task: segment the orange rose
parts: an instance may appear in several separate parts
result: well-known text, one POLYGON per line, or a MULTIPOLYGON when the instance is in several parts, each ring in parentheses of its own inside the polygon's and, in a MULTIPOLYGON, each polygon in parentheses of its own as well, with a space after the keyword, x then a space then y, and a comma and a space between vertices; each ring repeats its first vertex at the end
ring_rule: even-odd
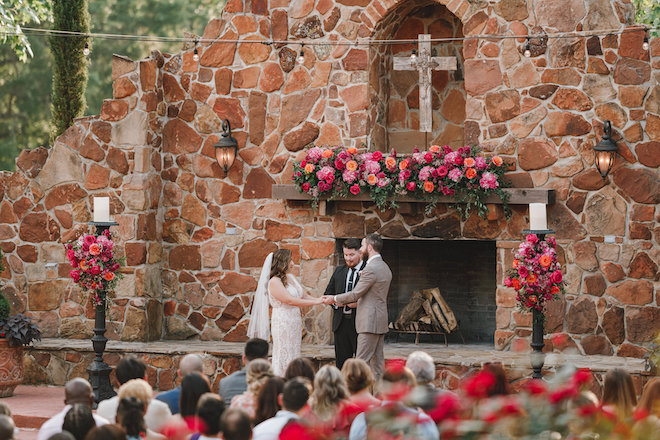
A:
POLYGON ((514 259, 513 262, 513 268, 518 268, 519 264, 519 260, 518 259, 514 259))
POLYGON ((551 292, 553 294, 558 294, 560 292, 560 288, 557 286, 553 286, 552 285, 550 293, 551 292))
POLYGON ((529 298, 529 302, 533 304, 537 302, 537 297, 535 295, 531 295, 529 298))
POLYGON ((535 274, 531 273, 526 277, 526 283, 529 284, 533 284, 536 282, 536 278, 535 274))
POLYGON ((333 151, 328 149, 324 149, 321 157, 328 158, 332 157, 333 153, 333 151))
POLYGON ((471 157, 469 157, 464 159, 464 165, 468 167, 474 167, 475 163, 475 159, 471 157))
POLYGON ((404 170, 408 167, 409 163, 408 160, 403 159, 399 164, 399 169, 403 171, 404 170))
POLYGON ((468 179, 472 179, 472 178, 476 177, 477 173, 475 169, 473 168, 468 168, 465 174, 468 179))
POLYGON ((392 156, 386 158, 385 163, 388 169, 394 169, 396 166, 396 158, 395 160, 392 156))
POLYGON ((374 174, 369 174, 368 178, 367 179, 368 184, 373 185, 374 185, 377 183, 378 179, 374 174))
POLYGON ((438 153, 440 151, 440 147, 437 145, 432 145, 429 149, 430 152, 436 154, 434 153, 438 153))
POLYGON ((424 189, 425 191, 430 193, 431 192, 434 190, 434 186, 433 182, 429 181, 425 181, 424 185, 424 189))
POLYGON ((352 155, 356 154, 357 153, 357 149, 355 147, 351 147, 347 149, 347 152, 352 155))
POLYGON ((304 169, 305 173, 309 174, 313 172, 315 168, 313 164, 307 163, 304 169))
POLYGON ((492 158, 492 162, 497 166, 499 167, 502 166, 503 162, 502 158, 498 156, 493 156, 492 158))
POLYGON ((81 269, 81 270, 86 271, 89 269, 89 266, 87 261, 85 260, 81 260, 83 261, 80 261, 79 265, 81 269))
POLYGON ((351 160, 346 163, 346 168, 350 171, 354 171, 358 168, 358 164, 356 161, 352 160, 351 160))
POLYGON ((552 262, 552 260, 548 255, 544 255, 539 258, 539 263, 540 263, 542 267, 546 268, 550 266, 552 262))
POLYGON ((103 278, 107 281, 111 281, 115 278, 115 274, 112 272, 106 272, 103 276, 103 278))

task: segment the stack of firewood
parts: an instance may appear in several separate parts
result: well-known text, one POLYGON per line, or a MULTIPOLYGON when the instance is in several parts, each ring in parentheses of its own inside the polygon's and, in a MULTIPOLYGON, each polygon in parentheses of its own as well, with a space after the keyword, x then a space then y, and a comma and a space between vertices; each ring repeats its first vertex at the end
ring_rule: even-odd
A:
POLYGON ((396 321, 389 324, 389 328, 396 331, 426 333, 444 333, 448 334, 458 330, 458 323, 453 312, 441 294, 439 288, 414 290, 409 302, 401 311, 396 321))

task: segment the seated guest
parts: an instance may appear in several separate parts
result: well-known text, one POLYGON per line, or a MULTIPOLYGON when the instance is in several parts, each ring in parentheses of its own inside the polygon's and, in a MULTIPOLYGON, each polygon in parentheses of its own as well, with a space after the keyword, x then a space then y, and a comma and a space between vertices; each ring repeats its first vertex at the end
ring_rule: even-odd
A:
POLYGON ((254 420, 256 408, 256 397, 259 393, 261 389, 268 379, 274 376, 273 370, 271 365, 268 361, 261 359, 255 359, 248 364, 246 373, 247 385, 247 390, 243 393, 234 397, 231 402, 230 408, 239 408, 245 411, 248 415, 250 420, 254 420))
MULTIPOLYGON (((145 363, 134 356, 128 356, 121 359, 117 366, 115 371, 117 379, 121 387, 129 381, 137 379, 146 379, 146 367, 145 363)), ((167 404, 156 400, 152 400, 150 392, 149 400, 142 400, 147 402, 148 407, 145 419, 148 429, 157 432, 171 416, 172 414, 167 404)), ((110 421, 115 421, 118 403, 120 398, 118 395, 99 402, 97 413, 98 414, 110 421)))
POLYGON ((334 365, 324 365, 317 373, 314 382, 314 388, 310 398, 310 406, 312 413, 321 423, 326 428, 336 432, 347 434, 354 417, 360 412, 348 402, 349 393, 345 381, 340 372, 334 365))
POLYGON ((241 394, 247 390, 246 371, 246 367, 252 360, 259 359, 267 359, 268 355, 269 345, 267 341, 257 338, 252 338, 246 342, 242 359, 244 367, 240 370, 235 372, 220 380, 219 385, 219 394, 225 402, 230 402, 234 396, 241 394))
POLYGON ((195 416, 197 409, 198 402, 203 394, 211 392, 211 389, 208 377, 202 373, 194 372, 185 376, 181 382, 181 390, 179 404, 179 416, 187 422, 195 416))
POLYGON ((197 407, 196 414, 198 418, 199 427, 199 431, 191 436, 189 440, 211 440, 219 438, 220 430, 220 423, 221 417, 226 407, 225 402, 217 395, 213 393, 205 393, 200 398, 197 407))
POLYGON ((626 418, 632 415, 633 410, 637 403, 636 394, 631 375, 624 370, 620 369, 615 369, 607 372, 604 379, 602 393, 601 404, 605 407, 609 407, 613 409, 619 417, 626 418))
MULTIPOLYGON (((150 429, 146 420, 146 416, 150 402, 152 401, 152 388, 144 379, 134 379, 127 382, 120 387, 118 394, 119 402, 123 399, 135 398, 141 403, 146 406, 146 412, 141 416, 145 425, 145 431, 147 439, 157 439, 161 437, 154 430, 150 429)), ((165 419, 163 426, 167 421, 165 419)), ((137 419, 137 414, 135 418, 137 419)))
MULTIPOLYGON (((65 388, 65 400, 64 398, 65 407, 58 413, 44 423, 41 427, 37 435, 37 440, 48 440, 52 435, 62 431, 62 425, 66 414, 71 409, 72 405, 79 403, 87 406, 91 409, 94 403, 94 397, 92 388, 88 381, 82 378, 75 378, 66 383, 65 388)), ((97 427, 109 423, 107 419, 95 414, 93 416, 97 427)))
MULTIPOLYGON (((126 434, 124 430, 121 426, 114 424, 109 424, 99 427, 94 427, 90 430, 84 440, 126 440, 126 434)), ((58 439, 61 440, 69 440, 67 439, 58 439)))
POLYGON ((285 378, 287 381, 295 377, 303 377, 309 380, 309 384, 313 383, 316 372, 313 365, 309 359, 303 357, 299 357, 292 360, 289 364, 285 372, 285 378))
MULTIPOLYGON (((203 365, 202 358, 196 354, 189 354, 181 358, 177 372, 177 376, 181 379, 187 375, 194 372, 203 373, 203 365)), ((170 409, 171 414, 179 414, 179 399, 181 390, 180 386, 178 386, 171 390, 161 393, 156 396, 156 400, 166 403, 170 409)))
POLYGON ((506 372, 500 363, 492 363, 488 362, 483 365, 482 370, 491 373, 495 380, 494 384, 488 388, 487 395, 489 397, 507 395, 511 394, 509 387, 509 382, 506 376, 506 372))
POLYGON ((10 416, 4 414, 0 414, 0 439, 5 440, 13 440, 15 437, 15 428, 16 430, 15 424, 13 420, 10 416))
POLYGON ((415 351, 410 354, 406 361, 406 367, 414 374, 417 386, 411 392, 408 399, 411 405, 427 411, 435 407, 435 401, 438 391, 435 387, 432 382, 435 378, 435 364, 432 357, 424 351, 415 351))
POLYGON ((288 423, 293 420, 299 420, 301 418, 309 397, 309 391, 306 382, 301 378, 293 378, 285 383, 282 393, 278 397, 280 404, 283 409, 278 411, 275 416, 262 422, 256 426, 253 431, 253 440, 274 440, 278 439, 283 428, 288 423))
POLYGON ((660 416, 660 378, 656 377, 651 379, 644 385, 641 397, 637 407, 639 409, 643 409, 648 414, 656 416, 660 416))
POLYGON ((65 415, 62 426, 62 430, 71 433, 76 440, 83 440, 89 431, 96 426, 96 424, 90 407, 84 404, 77 403, 73 405, 65 415))
POLYGON ((240 409, 236 408, 230 408, 223 412, 221 419, 221 429, 223 440, 250 440, 252 435, 251 421, 247 413, 240 409))
MULTIPOLYGON (((143 401, 135 397, 121 397, 118 404, 116 416, 117 422, 125 431, 127 440, 164 440, 166 437, 147 429, 144 417, 147 410, 147 404, 143 401)), ((132 383, 134 381, 130 381, 127 385, 132 383)))
POLYGON ((254 425, 256 425, 275 416, 276 414, 281 408, 279 401, 279 396, 282 392, 284 387, 284 381, 278 377, 272 377, 266 382, 257 396, 257 400, 255 414, 254 425))
POLYGON ((350 358, 345 361, 341 371, 350 394, 348 401, 360 408, 362 412, 372 407, 380 405, 381 401, 373 396, 370 391, 374 384, 374 377, 369 366, 364 360, 356 358, 350 358))
MULTIPOLYGON (((62 431, 60 432, 52 435, 48 440, 75 440, 75 438, 72 434, 67 431, 62 431)), ((114 426, 110 424, 105 424, 107 425, 102 425, 102 427, 107 426, 114 426)), ((125 436, 121 439, 125 440, 125 436)), ((99 429, 99 426, 95 427, 99 429)), ((96 428, 93 428, 90 432, 94 429, 96 428)), ((89 437, 89 432, 88 435, 89 437)))
POLYGON ((392 362, 386 369, 380 384, 382 400, 381 406, 375 407, 364 413, 358 415, 351 426, 348 440, 360 440, 367 439, 367 430, 381 431, 385 438, 389 434, 399 438, 413 438, 423 440, 437 440, 439 436, 438 428, 430 417, 421 411, 404 406, 400 398, 416 386, 415 378, 412 372, 401 363, 392 362), (408 423, 391 423, 395 419, 400 422, 408 423))

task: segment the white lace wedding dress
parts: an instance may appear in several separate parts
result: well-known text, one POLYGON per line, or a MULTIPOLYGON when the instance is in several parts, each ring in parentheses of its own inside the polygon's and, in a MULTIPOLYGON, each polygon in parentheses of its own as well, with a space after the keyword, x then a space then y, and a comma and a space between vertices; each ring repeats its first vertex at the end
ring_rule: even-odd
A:
MULTIPOLYGON (((272 364, 275 375, 283 377, 289 363, 294 359, 301 355, 302 323, 300 307, 287 305, 282 303, 273 297, 269 291, 269 298, 272 306, 271 327, 271 331, 273 343, 272 352, 272 364)), ((288 292, 292 297, 303 298, 303 288, 293 275, 287 275, 287 284, 286 288, 288 292)))

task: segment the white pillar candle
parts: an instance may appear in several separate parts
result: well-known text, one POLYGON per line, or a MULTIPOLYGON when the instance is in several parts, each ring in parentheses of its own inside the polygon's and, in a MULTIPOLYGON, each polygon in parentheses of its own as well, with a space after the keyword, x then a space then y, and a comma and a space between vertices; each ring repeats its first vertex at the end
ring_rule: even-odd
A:
POLYGON ((546 204, 542 203, 529 203, 530 229, 532 230, 547 230, 546 204))
POLYGON ((94 213, 93 217, 95 222, 110 222, 109 213, 109 197, 94 197, 93 202, 94 200, 94 213))

